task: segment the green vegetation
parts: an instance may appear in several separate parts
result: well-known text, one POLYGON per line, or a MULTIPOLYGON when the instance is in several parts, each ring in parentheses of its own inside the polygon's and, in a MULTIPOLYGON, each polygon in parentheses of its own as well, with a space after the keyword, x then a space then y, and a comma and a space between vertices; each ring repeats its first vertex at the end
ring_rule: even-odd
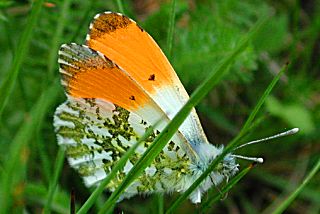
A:
MULTIPOLYGON (((0 2, 0 199, 0 213, 70 213, 70 192, 75 191, 76 211, 97 213, 113 209, 127 213, 161 213, 165 212, 182 213, 226 213, 236 211, 243 213, 281 213, 286 210, 293 213, 320 213, 320 188, 319 184, 320 150, 320 65, 319 61, 320 0, 300 1, 217 0, 169 1, 74 1, 70 0, 36 1, 4 1, 0 2), (95 14, 104 11, 122 12, 136 21, 151 34, 165 52, 187 90, 192 95, 190 100, 167 128, 168 132, 163 132, 154 140, 158 143, 149 148, 114 194, 102 193, 103 185, 96 189, 87 189, 78 174, 73 171, 64 159, 64 152, 58 148, 52 124, 54 109, 66 99, 59 81, 57 52, 61 44, 73 42, 83 44, 90 22, 95 14), (295 127, 301 128, 299 134, 244 148, 237 152, 242 155, 264 157, 266 163, 253 167, 248 161, 239 161, 242 170, 233 178, 208 192, 199 206, 192 205, 187 199, 189 193, 179 194, 140 196, 114 204, 123 190, 157 155, 195 104, 208 138, 213 144, 225 144, 228 152, 239 144, 283 131, 295 127)), ((121 168, 135 148, 131 148, 117 165, 117 169, 121 168)), ((113 170, 111 175, 104 181, 105 185, 117 171, 113 170)), ((211 170, 217 165, 219 161, 212 161, 211 170)), ((191 188, 196 186, 201 180, 197 180, 191 188)))

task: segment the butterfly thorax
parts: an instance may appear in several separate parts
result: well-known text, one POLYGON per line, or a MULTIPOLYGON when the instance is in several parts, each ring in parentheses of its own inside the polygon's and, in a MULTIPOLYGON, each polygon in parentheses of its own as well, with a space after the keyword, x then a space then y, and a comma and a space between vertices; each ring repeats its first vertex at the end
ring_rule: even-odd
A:
MULTIPOLYGON (((195 191, 191 194, 190 199, 195 203, 201 203, 201 197, 202 193, 207 191, 210 187, 219 185, 224 180, 227 182, 238 170, 238 165, 235 160, 235 159, 231 154, 227 154, 222 161, 215 168, 210 174, 195 191)), ((209 166, 217 156, 221 154, 224 148, 223 146, 216 147, 211 144, 207 143, 202 143, 198 145, 198 159, 190 165, 194 179, 196 179, 205 171, 206 171, 209 166)))

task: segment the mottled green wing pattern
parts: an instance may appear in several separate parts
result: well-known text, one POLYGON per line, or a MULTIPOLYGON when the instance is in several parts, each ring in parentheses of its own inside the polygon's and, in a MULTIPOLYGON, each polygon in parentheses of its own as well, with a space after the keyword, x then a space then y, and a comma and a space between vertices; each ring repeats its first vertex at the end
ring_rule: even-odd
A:
MULTIPOLYGON (((114 165, 127 150, 131 146, 143 135, 150 125, 139 116, 109 102, 99 99, 88 99, 74 98, 69 96, 67 101, 58 107, 55 114, 54 121, 59 145, 64 146, 70 165, 77 170, 84 179, 86 185, 90 186, 98 184, 110 171, 114 165)), ((182 191, 188 179, 187 178, 190 173, 190 159, 183 150, 175 142, 171 141, 149 167, 145 171, 127 190, 123 197, 128 197, 141 192, 145 193, 157 191, 158 192, 182 191)), ((107 188, 112 191, 114 190, 152 142, 159 131, 156 130, 143 144, 137 148, 134 155, 130 157, 122 171, 119 172, 115 180, 108 184, 107 188)))

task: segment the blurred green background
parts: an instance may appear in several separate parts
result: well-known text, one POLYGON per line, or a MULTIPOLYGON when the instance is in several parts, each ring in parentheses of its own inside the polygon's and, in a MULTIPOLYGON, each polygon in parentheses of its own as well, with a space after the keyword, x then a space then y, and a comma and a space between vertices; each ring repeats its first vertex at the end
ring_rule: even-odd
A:
MULTIPOLYGON (((139 23, 158 43, 168 57, 188 92, 192 93, 222 59, 234 48, 241 37, 246 33, 259 17, 268 14, 273 14, 247 48, 229 69, 228 73, 220 84, 196 107, 209 141, 215 144, 226 144, 236 135, 267 86, 284 64, 290 63, 288 71, 284 74, 265 104, 249 135, 242 141, 257 139, 298 126, 301 130, 297 135, 274 140, 268 143, 247 147, 238 152, 243 155, 264 157, 266 162, 256 167, 230 191, 227 198, 215 204, 208 213, 271 213, 287 195, 296 188, 320 157, 320 41, 320 0, 299 1, 295 0, 270 1, 247 0, 243 1, 231 0, 200 0, 176 1, 174 35, 170 54, 167 42, 168 29, 171 6, 170 1, 142 0, 122 1, 124 13, 139 23)), ((73 42, 83 45, 89 24, 95 14, 105 11, 121 11, 116 1, 82 1, 69 0, 37 1, 39 6, 31 9, 31 1, 2 1, 0 3, 0 154, 1 191, 0 201, 5 198, 0 204, 11 203, 15 213, 41 213, 48 198, 49 185, 52 180, 58 149, 52 124, 54 109, 66 99, 62 88, 59 83, 57 52, 61 44, 73 42), (9 192, 5 191, 8 183, 13 185, 9 192)), ((81 206, 90 194, 90 190, 84 187, 81 179, 68 165, 65 160, 54 196, 51 209, 53 213, 69 213, 70 192, 74 189, 77 206, 81 206)), ((286 213, 320 213, 320 176, 317 174, 288 209, 286 213)), ((118 204, 114 212, 137 213, 156 213, 158 198, 154 195, 141 197, 137 196, 118 204)), ((197 213, 197 207, 186 201, 178 211, 182 213, 197 213)), ((91 212, 95 213, 108 196, 106 194, 100 198, 91 212)), ((174 201, 177 194, 165 195, 164 206, 174 201)), ((244 168, 249 162, 239 161, 244 168)))

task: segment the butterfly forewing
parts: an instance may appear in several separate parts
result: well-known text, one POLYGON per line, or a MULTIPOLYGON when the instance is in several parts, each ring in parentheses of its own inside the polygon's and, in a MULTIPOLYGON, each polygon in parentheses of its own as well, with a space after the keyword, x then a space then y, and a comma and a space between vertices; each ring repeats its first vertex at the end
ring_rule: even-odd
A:
MULTIPOLYGON (((123 173, 127 173, 135 162, 152 142, 154 138, 163 128, 170 121, 164 113, 142 89, 119 67, 100 53, 85 46, 71 44, 62 46, 59 53, 60 72, 62 75, 62 82, 68 95, 68 101, 60 106, 56 111, 54 123, 56 130, 59 144, 65 147, 70 164, 84 177, 85 183, 89 186, 96 184, 104 178, 116 162, 139 138, 143 136, 147 128, 154 125, 160 121, 159 125, 156 127, 156 131, 150 139, 137 149, 135 157, 129 161, 124 169, 123 173)), ((179 151, 179 153, 164 150, 157 161, 168 162, 166 168, 171 169, 177 166, 175 162, 181 157, 186 164, 191 159, 196 159, 195 155, 184 137, 178 132, 172 139, 170 148, 179 151)), ((122 180, 123 176, 118 176, 118 180, 108 188, 112 189, 122 180)), ((146 176, 154 177, 146 170, 146 176)), ((151 168, 155 174, 155 176, 157 172, 156 168, 151 168)))
MULTIPOLYGON (((169 62, 159 47, 149 34, 140 27, 132 20, 122 14, 107 12, 106 13, 98 14, 90 26, 90 31, 87 37, 87 45, 91 48, 100 52, 116 63, 127 72, 129 76, 137 82, 154 101, 165 113, 171 120, 189 98, 189 97, 169 62)), ((193 109, 190 116, 184 121, 179 130, 186 138, 190 144, 194 147, 201 143, 207 143, 207 141, 195 110, 193 109)))

